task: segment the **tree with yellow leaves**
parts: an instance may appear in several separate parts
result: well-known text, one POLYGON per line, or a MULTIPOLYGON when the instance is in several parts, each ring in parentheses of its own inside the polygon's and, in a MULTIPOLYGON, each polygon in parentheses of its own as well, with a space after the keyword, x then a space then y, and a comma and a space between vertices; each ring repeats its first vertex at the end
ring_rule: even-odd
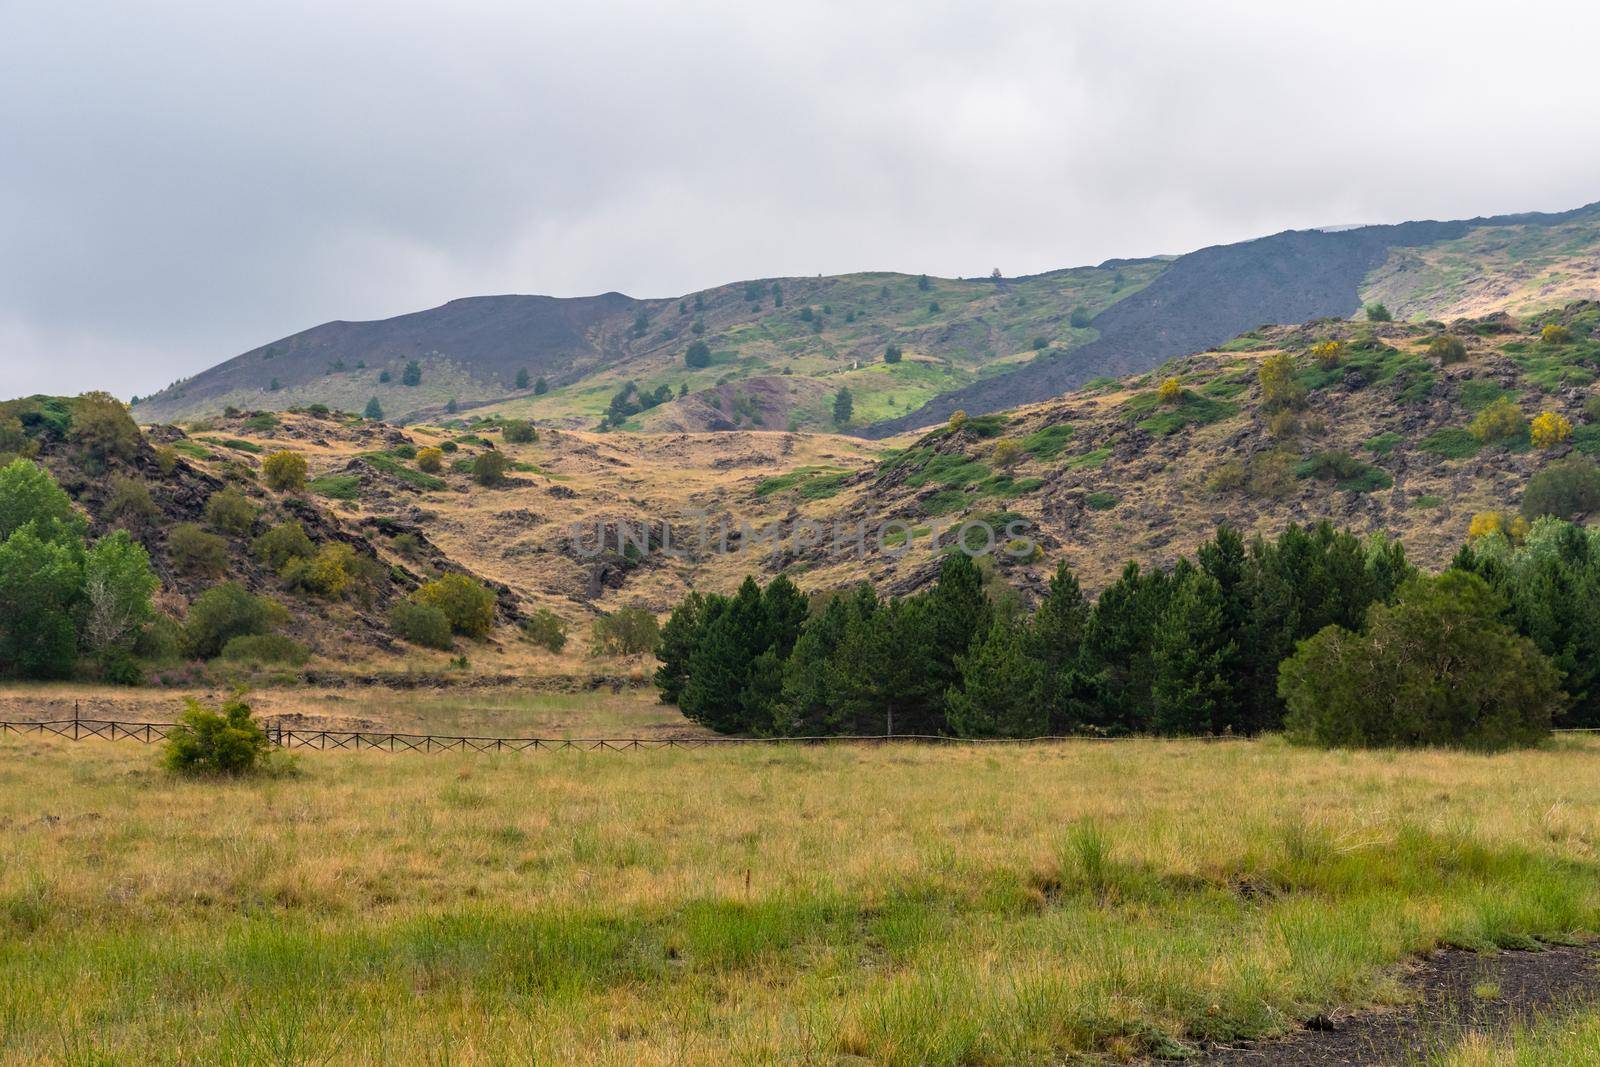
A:
POLYGON ((1158 388, 1158 396, 1161 403, 1166 404, 1176 404, 1181 400, 1183 391, 1179 380, 1175 377, 1167 377, 1158 388))
POLYGON ((1535 447, 1542 449, 1553 448, 1569 439, 1572 432, 1572 422, 1560 413, 1547 411, 1542 413, 1533 419, 1530 429, 1531 440, 1535 447))
POLYGON ((1258 373, 1263 405, 1270 410, 1297 407, 1305 398, 1305 388, 1295 381, 1293 360, 1287 352, 1277 352, 1265 358, 1261 363, 1258 373))

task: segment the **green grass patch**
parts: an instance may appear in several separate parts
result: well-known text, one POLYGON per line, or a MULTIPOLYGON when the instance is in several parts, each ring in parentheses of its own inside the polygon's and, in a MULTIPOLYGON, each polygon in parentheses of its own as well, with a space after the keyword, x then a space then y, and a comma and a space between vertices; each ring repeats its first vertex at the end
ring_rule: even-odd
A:
POLYGON ((1600 424, 1592 423, 1587 423, 1575 427, 1572 432, 1571 443, 1575 449, 1586 454, 1595 454, 1600 453, 1600 424))
POLYGON ((1379 455, 1388 455, 1403 443, 1405 439, 1400 435, 1391 431, 1386 431, 1365 441, 1363 447, 1372 452, 1379 455))
POLYGON ((1126 401, 1121 407, 1122 412, 1136 418, 1144 416, 1137 424, 1143 430, 1161 436, 1170 434, 1190 425, 1207 425, 1231 417, 1238 412, 1238 404, 1209 398, 1189 390, 1183 390, 1177 402, 1163 405, 1156 391, 1142 393, 1126 401))
POLYGON ((1111 455, 1111 448, 1107 445, 1093 450, 1068 457, 1063 464, 1066 469, 1086 469, 1102 467, 1111 455))
POLYGON ((261 446, 253 442, 229 438, 202 437, 196 439, 201 441, 221 447, 253 454, 261 454, 264 450, 261 446))
MULTIPOLYGON (((362 453, 361 458, 374 468, 418 489, 426 491, 439 491, 448 487, 446 480, 405 465, 383 452, 362 453)), ((469 473, 472 467, 472 459, 456 460, 455 466, 464 462, 469 473)))
POLYGON ((1443 502, 1443 498, 1434 494, 1424 494, 1414 499, 1412 506, 1419 509, 1432 509, 1441 506, 1443 502))
POLYGON ((948 489, 933 494, 919 502, 919 507, 923 514, 931 517, 949 514, 963 509, 972 498, 960 490, 948 489))
POLYGON ((1466 429, 1457 427, 1448 427, 1433 432, 1422 439, 1417 446, 1420 450, 1453 459, 1466 458, 1476 454, 1481 447, 1481 442, 1466 429))
POLYGON ((906 480, 905 485, 915 488, 930 484, 935 484, 951 488, 959 488, 980 481, 989 476, 990 470, 984 463, 959 453, 932 455, 913 473, 906 480))
POLYGON ((172 447, 178 452, 191 458, 206 461, 215 459, 215 453, 197 442, 190 440, 182 440, 173 443, 172 447))
POLYGON ((842 468, 825 466, 804 466, 777 476, 762 480, 755 489, 756 496, 764 497, 797 488, 802 499, 823 499, 838 493, 850 473, 842 468))
POLYGON ((345 501, 358 499, 360 491, 360 481, 358 476, 353 474, 328 474, 312 480, 307 484, 311 491, 326 498, 345 501))
POLYGON ((1311 478, 1335 484, 1338 489, 1349 492, 1365 493, 1393 487, 1392 477, 1380 468, 1367 464, 1347 452, 1330 450, 1308 458, 1296 468, 1297 477, 1304 479, 1311 478))
POLYGON ((1118 498, 1115 494, 1105 491, 1094 491, 1085 496, 1085 505, 1091 509, 1103 511, 1113 508, 1118 504, 1118 498))
POLYGON ((1484 379, 1470 379, 1461 383, 1458 390, 1458 400, 1461 406, 1470 412, 1476 413, 1503 397, 1515 402, 1518 398, 1516 391, 1505 388, 1495 381, 1484 379))
POLYGON ((981 483, 980 490, 986 495, 1011 499, 1035 491, 1044 485, 1044 478, 1028 477, 1016 478, 1007 474, 997 474, 981 483))
POLYGON ((1027 435, 1020 440, 1020 447, 1026 452, 1040 460, 1052 460, 1064 450, 1075 432, 1071 424, 1061 423, 1042 428, 1027 435))

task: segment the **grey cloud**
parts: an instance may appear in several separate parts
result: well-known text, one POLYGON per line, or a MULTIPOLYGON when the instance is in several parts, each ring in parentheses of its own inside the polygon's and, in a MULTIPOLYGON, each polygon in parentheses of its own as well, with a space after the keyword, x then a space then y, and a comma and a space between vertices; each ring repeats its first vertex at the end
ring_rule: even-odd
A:
POLYGON ((377 318, 480 292, 673 294, 747 276, 894 268, 943 274, 1022 273, 1121 256, 1178 251, 1297 226, 1564 208, 1598 198, 1600 90, 1581 62, 1560 61, 1566 43, 1591 40, 1600 18, 1591 5, 1260 4, 1256 3, 733 4, 237 3, 5 3, 0 73, 0 394, 104 387, 142 393, 259 343, 331 318, 377 318))

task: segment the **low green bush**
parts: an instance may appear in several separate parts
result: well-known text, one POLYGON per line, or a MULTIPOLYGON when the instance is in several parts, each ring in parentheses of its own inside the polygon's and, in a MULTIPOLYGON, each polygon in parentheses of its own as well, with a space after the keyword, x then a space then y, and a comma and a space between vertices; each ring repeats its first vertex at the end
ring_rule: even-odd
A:
POLYGON ((226 662, 256 665, 274 665, 303 666, 309 661, 310 653, 303 645, 284 635, 278 634, 262 634, 241 636, 230 639, 222 650, 220 658, 226 662))
POLYGON ((167 739, 163 755, 163 764, 168 770, 185 775, 217 775, 238 776, 269 769, 274 748, 261 724, 254 718, 250 706, 235 696, 215 711, 191 699, 167 739))
POLYGON ((452 630, 449 617, 437 607, 402 599, 391 608, 389 619, 391 630, 398 638, 423 647, 446 650, 452 647, 452 630))

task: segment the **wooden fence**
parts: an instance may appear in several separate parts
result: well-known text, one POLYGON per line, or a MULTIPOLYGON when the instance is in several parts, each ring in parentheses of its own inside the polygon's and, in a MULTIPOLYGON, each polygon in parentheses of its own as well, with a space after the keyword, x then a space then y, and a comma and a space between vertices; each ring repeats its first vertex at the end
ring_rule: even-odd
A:
MULTIPOLYGON (((732 745, 925 743, 930 744, 1010 744, 1052 742, 1111 742, 1136 740, 1140 738, 1076 735, 997 739, 971 739, 932 735, 834 735, 774 738, 718 737, 580 738, 501 737, 295 728, 269 722, 263 725, 271 743, 285 749, 438 753, 451 752, 517 752, 535 750, 627 751, 650 749, 690 749, 732 745)), ((0 735, 52 735, 73 740, 125 740, 150 744, 164 740, 176 724, 76 718, 38 721, 0 721, 0 735)), ((1165 738, 1161 739, 1216 742, 1248 740, 1240 735, 1165 738)), ((1598 733, 1588 728, 1556 731, 1556 733, 1598 733)))

